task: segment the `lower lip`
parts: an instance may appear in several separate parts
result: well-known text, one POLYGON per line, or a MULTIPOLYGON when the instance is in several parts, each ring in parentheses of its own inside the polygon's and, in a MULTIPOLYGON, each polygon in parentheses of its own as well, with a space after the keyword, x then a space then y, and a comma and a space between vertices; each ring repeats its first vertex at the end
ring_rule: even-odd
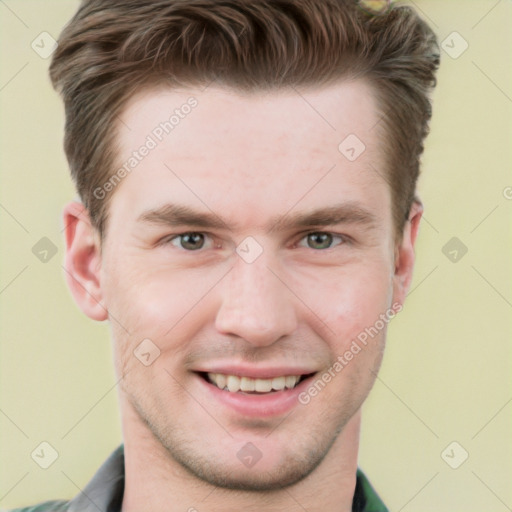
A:
POLYGON ((289 412, 295 406, 300 404, 298 398, 300 393, 307 388, 313 375, 300 382, 295 388, 261 394, 245 394, 241 392, 231 392, 222 390, 202 377, 198 375, 197 376, 207 393, 210 393, 213 398, 237 413, 249 417, 268 418, 285 414, 289 412))

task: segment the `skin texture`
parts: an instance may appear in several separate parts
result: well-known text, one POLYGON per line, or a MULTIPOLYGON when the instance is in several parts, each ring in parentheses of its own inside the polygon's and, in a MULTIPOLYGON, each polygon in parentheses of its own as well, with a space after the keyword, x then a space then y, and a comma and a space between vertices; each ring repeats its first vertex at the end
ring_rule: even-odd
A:
POLYGON ((253 370, 291 368, 320 377, 343 355, 357 336, 393 307, 401 306, 410 284, 414 259, 413 248, 422 208, 415 203, 401 237, 393 229, 390 188, 374 169, 383 169, 382 141, 377 130, 379 118, 371 89, 363 82, 343 82, 332 86, 299 92, 293 90, 245 95, 211 85, 207 90, 150 90, 133 97, 126 107, 118 133, 120 167, 170 113, 194 96, 198 103, 115 188, 109 208, 108 229, 102 244, 80 203, 65 206, 68 283, 80 308, 91 318, 110 322, 119 390, 127 470, 123 510, 187 510, 194 506, 197 510, 350 510, 355 483, 360 409, 373 384, 382 358, 386 333, 385 326, 306 406, 297 401, 282 414, 247 416, 218 399, 195 371, 231 366, 253 370), (207 228, 193 223, 174 225, 146 220, 140 216, 169 204, 177 204, 214 217, 219 225, 207 228), (333 225, 316 218, 313 225, 292 224, 296 217, 322 208, 344 206, 344 216, 333 225), (350 134, 356 134, 367 148, 355 161, 349 161, 337 147, 350 134), (145 338, 159 348, 160 355, 146 367, 133 353, 145 338), (255 465, 247 468, 236 455, 249 442, 263 455, 255 465), (189 232, 205 233, 203 248, 190 250, 177 235, 189 232), (318 232, 334 233, 331 247, 319 248, 307 234, 318 232), (252 263, 246 262, 236 251, 237 246, 262 251, 252 263), (251 236, 258 245, 239 245, 251 236))

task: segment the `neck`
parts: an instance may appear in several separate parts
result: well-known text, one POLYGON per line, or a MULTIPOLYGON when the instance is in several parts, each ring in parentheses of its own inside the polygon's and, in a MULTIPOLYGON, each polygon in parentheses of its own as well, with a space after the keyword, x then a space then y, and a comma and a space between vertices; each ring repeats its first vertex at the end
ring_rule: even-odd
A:
POLYGON ((176 462, 140 419, 129 403, 121 397, 121 405, 125 460, 125 489, 123 499, 122 512, 138 512, 142 510, 151 510, 155 512, 183 511, 194 512, 237 512, 241 510, 245 512, 302 512, 306 509, 310 512, 350 512, 356 481, 357 457, 359 440, 360 410, 353 416, 339 435, 321 464, 309 476, 289 487, 269 492, 242 491, 219 488, 197 478, 176 462))

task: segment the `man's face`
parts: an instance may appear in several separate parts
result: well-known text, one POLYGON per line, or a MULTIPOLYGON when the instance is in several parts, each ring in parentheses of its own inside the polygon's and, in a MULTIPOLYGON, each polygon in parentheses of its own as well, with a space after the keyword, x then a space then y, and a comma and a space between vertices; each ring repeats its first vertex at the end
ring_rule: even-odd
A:
POLYGON ((117 367, 125 400, 175 460, 201 479, 231 488, 271 489, 299 481, 322 462, 346 424, 357 412, 373 384, 382 356, 386 327, 380 319, 404 293, 395 270, 396 260, 390 189, 383 179, 383 157, 376 126, 379 120, 372 92, 363 82, 348 82, 299 94, 293 90, 244 96, 212 86, 204 91, 152 91, 133 98, 122 115, 118 136, 120 166, 151 137, 156 143, 115 189, 109 209, 108 229, 103 248, 100 275, 102 299, 110 314, 117 367), (198 101, 167 134, 154 130, 192 96, 198 101), (360 334, 371 327, 376 331, 350 360, 343 356, 360 334), (311 387, 322 376, 331 382, 310 393, 311 387), (365 144, 365 150, 354 160, 361 148, 354 135, 365 144), (338 145, 353 133, 347 147, 338 145))

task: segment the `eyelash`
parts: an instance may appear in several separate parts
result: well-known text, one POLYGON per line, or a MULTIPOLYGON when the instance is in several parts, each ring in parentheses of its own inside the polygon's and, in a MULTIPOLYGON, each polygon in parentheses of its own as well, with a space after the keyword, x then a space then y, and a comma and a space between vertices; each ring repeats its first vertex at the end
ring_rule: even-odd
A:
MULTIPOLYGON (((338 239, 341 241, 337 244, 324 249, 316 249, 309 247, 302 246, 302 247, 309 248, 316 251, 327 251, 341 245, 345 245, 351 241, 348 236, 335 233, 327 231, 309 231, 303 234, 295 246, 296 246, 303 240, 307 239, 307 237, 314 234, 319 235, 325 234, 332 236, 333 240, 338 239)), ((186 235, 202 235, 211 239, 212 237, 208 233, 193 231, 189 231, 181 233, 175 235, 164 238, 159 242, 159 245, 175 245, 171 242, 178 240, 182 237, 186 235)), ((182 247, 177 247, 186 252, 199 252, 204 250, 204 246, 196 250, 187 250, 182 247)))

